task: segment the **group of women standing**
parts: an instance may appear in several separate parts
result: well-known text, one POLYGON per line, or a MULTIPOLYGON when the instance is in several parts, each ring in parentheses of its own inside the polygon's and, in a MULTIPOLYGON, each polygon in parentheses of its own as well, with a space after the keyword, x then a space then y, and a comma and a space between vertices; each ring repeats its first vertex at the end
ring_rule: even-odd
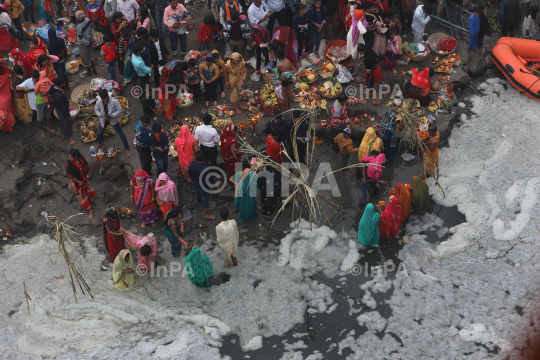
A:
POLYGON ((359 224, 358 233, 358 241, 365 246, 378 245, 380 237, 389 240, 393 237, 397 237, 400 229, 404 221, 409 217, 411 207, 414 214, 421 215, 427 212, 430 203, 429 192, 429 188, 422 175, 413 177, 413 184, 412 188, 406 184, 398 183, 395 189, 391 189, 389 193, 389 200, 386 206, 381 205, 376 207, 371 203, 367 204, 359 224))

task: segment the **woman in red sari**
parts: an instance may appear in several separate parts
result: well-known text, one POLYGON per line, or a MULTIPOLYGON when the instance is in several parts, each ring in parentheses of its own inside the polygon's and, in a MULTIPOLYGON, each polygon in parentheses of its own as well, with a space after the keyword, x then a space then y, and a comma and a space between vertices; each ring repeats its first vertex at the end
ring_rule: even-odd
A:
POLYGON ((10 58, 14 60, 13 64, 17 65, 21 65, 29 77, 33 67, 33 62, 29 55, 17 49, 13 49, 8 55, 10 58))
POLYGON ((44 54, 43 54, 38 57, 38 61, 34 64, 33 69, 37 70, 41 73, 43 71, 45 71, 46 76, 52 83, 57 76, 57 75, 52 64, 52 62, 48 55, 44 54))
POLYGON ((79 198, 81 206, 86 210, 89 210, 89 218, 93 220, 93 212, 91 208, 90 199, 98 197, 88 180, 89 166, 83 155, 76 149, 71 149, 68 154, 68 160, 66 164, 66 173, 71 179, 72 186, 79 198))
POLYGON ((379 224, 380 236, 388 240, 393 236, 396 237, 402 224, 402 214, 400 205, 399 200, 396 196, 390 196, 389 202, 387 206, 382 213, 380 219, 379 224))
POLYGON ((283 162, 283 149, 281 145, 277 140, 283 135, 283 130, 276 126, 272 129, 272 133, 268 135, 266 141, 267 147, 266 154, 270 157, 275 161, 279 163, 283 162))
MULTIPOLYGON (((188 183, 191 183, 191 179, 188 173, 188 168, 191 161, 195 160, 195 152, 198 151, 198 143, 196 142, 187 125, 182 125, 174 146, 178 154, 178 159, 180 167, 180 171, 184 178, 188 183)), ((181 174, 177 172, 177 176, 181 174)))
POLYGON ((117 256, 120 252, 126 248, 125 246, 124 231, 120 218, 117 211, 111 208, 105 215, 102 219, 103 234, 105 246, 110 256, 110 262, 114 263, 117 256))
POLYGON ((221 149, 221 154, 223 159, 226 166, 227 176, 228 179, 235 175, 235 164, 240 161, 242 153, 239 149, 240 145, 237 139, 236 130, 236 126, 231 123, 224 128, 222 134, 220 135, 221 149))
POLYGON ((141 228, 145 230, 146 224, 152 224, 152 228, 156 226, 155 221, 158 219, 155 190, 155 185, 153 181, 144 170, 138 170, 135 174, 131 181, 131 194, 130 196, 131 200, 135 202, 141 223, 141 228))
POLYGON ((158 89, 158 97, 163 107, 164 113, 165 118, 170 121, 174 123, 180 122, 180 119, 176 116, 177 108, 177 101, 176 97, 179 89, 182 83, 182 79, 178 76, 173 77, 163 81, 162 82, 158 89))
POLYGON ((298 66, 295 56, 294 46, 295 38, 293 30, 287 26, 280 26, 273 36, 273 40, 278 40, 280 44, 280 49, 284 50, 286 58, 290 60, 292 64, 296 69, 298 66))
POLYGON ((40 55, 45 54, 47 54, 47 49, 45 43, 40 39, 36 37, 36 38, 33 39, 31 43, 29 52, 29 56, 33 63, 34 64, 36 63, 40 55))

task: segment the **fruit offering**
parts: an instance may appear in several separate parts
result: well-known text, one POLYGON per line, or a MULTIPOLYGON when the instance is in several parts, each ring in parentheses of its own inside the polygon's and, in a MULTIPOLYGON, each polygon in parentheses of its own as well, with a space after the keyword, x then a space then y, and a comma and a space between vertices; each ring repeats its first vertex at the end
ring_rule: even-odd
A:
POLYGON ((298 81, 305 83, 309 83, 313 82, 317 79, 318 75, 316 70, 312 68, 308 68, 298 73, 297 77, 296 77, 298 81))
POLYGON ((329 77, 333 75, 335 71, 335 66, 330 62, 325 62, 321 67, 321 76, 326 77, 324 78, 329 77))
POLYGON ((342 89, 342 87, 340 83, 333 83, 329 81, 322 83, 319 89, 319 95, 320 93, 323 97, 330 98, 335 98, 341 93, 342 89))
POLYGON ((277 104, 278 102, 277 96, 272 85, 268 84, 267 83, 259 93, 259 95, 266 106, 269 106, 277 104))

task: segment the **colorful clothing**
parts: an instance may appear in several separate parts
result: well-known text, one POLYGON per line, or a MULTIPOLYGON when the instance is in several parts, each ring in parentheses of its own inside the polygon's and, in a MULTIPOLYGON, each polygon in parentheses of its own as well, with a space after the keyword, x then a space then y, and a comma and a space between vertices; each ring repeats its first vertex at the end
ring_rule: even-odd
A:
POLYGON ((295 38, 293 30, 287 26, 280 26, 275 32, 272 38, 272 41, 278 38, 280 45, 280 49, 284 50, 286 58, 290 61, 295 68, 298 68, 298 65, 296 61, 298 50, 298 45, 295 38))
POLYGON ((164 223, 164 233, 171 245, 171 254, 176 257, 185 245, 187 248, 187 243, 184 239, 184 225, 177 219, 169 219, 168 223, 164 223), (174 234, 172 227, 175 227, 177 234, 181 237, 180 241, 174 234))
POLYGON ((411 196, 409 189, 401 183, 396 184, 396 195, 399 199, 401 209, 402 213, 402 221, 404 221, 410 216, 411 196))
POLYGON ((358 241, 362 244, 366 246, 370 246, 375 245, 379 243, 379 222, 380 216, 379 212, 375 212, 373 203, 367 204, 361 219, 359 223, 358 232, 358 241))
MULTIPOLYGON (((425 151, 424 162, 424 166, 426 174, 428 174, 432 176, 434 176, 438 173, 439 161, 438 146, 432 153, 427 147, 425 151)), ((436 136, 434 138, 440 139, 440 134, 437 132, 436 136)))
POLYGON ((429 192, 429 187, 425 181, 419 176, 415 176, 413 179, 413 186, 411 194, 411 204, 413 212, 418 215, 422 215, 426 213, 428 209, 430 201, 429 192))
POLYGON ((128 288, 134 286, 135 282, 135 278, 137 271, 133 259, 129 250, 120 250, 119 256, 115 258, 113 266, 113 281, 117 287, 123 289, 128 288), (124 273, 122 272, 128 269, 134 270, 132 272, 124 273), (129 254, 129 261, 126 261, 126 255, 129 254))
POLYGON ((47 49, 45 44, 39 37, 38 39, 38 44, 36 45, 31 45, 35 47, 34 48, 29 50, 29 56, 33 63, 34 64, 36 63, 40 55, 45 54, 47 54, 47 49))
POLYGON ((180 167, 182 174, 187 181, 191 183, 191 178, 189 177, 188 172, 189 165, 195 158, 194 153, 195 155, 194 145, 195 147, 195 140, 189 129, 187 125, 182 125, 174 146, 178 154, 178 159, 180 167))
POLYGON ((236 173, 233 179, 236 185, 234 204, 237 209, 239 209, 239 214, 238 221, 243 222, 247 221, 251 222, 255 220, 257 208, 257 183, 256 174, 250 169, 246 169, 241 172, 236 173))
POLYGON ((105 246, 110 256, 112 262, 114 262, 116 258, 121 251, 125 249, 124 235, 114 235, 109 232, 119 232, 120 228, 120 222, 107 217, 102 218, 102 223, 104 242, 105 246))
POLYGON ((172 91, 167 91, 167 84, 168 78, 167 80, 163 80, 158 89, 158 98, 162 105, 165 117, 167 120, 172 121, 174 116, 176 115, 177 110, 176 93, 172 91))
POLYGON ((267 147, 266 154, 270 157, 275 161, 279 163, 283 162, 283 157, 281 144, 275 141, 271 138, 271 135, 268 135, 266 139, 266 143, 267 147))
POLYGON ((234 131, 234 124, 228 124, 223 130, 222 134, 220 135, 221 149, 221 154, 224 161, 226 167, 227 177, 229 178, 235 174, 235 164, 240 161, 241 157, 234 152, 234 148, 235 149, 239 148, 239 143, 237 139, 236 133, 234 131))
POLYGON ((134 196, 138 213, 140 219, 143 224, 148 224, 153 223, 158 219, 157 211, 157 207, 152 196, 152 192, 150 188, 150 184, 154 182, 153 181, 144 170, 138 170, 132 180, 134 187, 134 196), (136 181, 137 179, 145 181, 142 186, 138 186, 136 181))
POLYGON ((330 126, 335 129, 341 129, 345 128, 348 119, 348 115, 347 106, 351 106, 360 104, 361 100, 359 99, 350 99, 342 106, 336 99, 332 107, 330 126))
POLYGON ((191 282, 196 286, 201 288, 210 286, 209 280, 213 278, 213 265, 209 257, 201 252, 199 247, 194 247, 190 254, 186 257, 185 261, 185 265, 188 273, 188 277, 191 282))
POLYGON ((388 204, 384 210, 381 215, 380 220, 379 226, 380 234, 384 239, 390 240, 392 236, 396 237, 403 222, 401 213, 401 209, 398 198, 394 196, 391 196, 388 204))
POLYGON ((143 236, 141 237, 134 234, 129 231, 124 230, 125 235, 124 236, 127 243, 133 248, 138 251, 138 257, 137 270, 138 274, 144 274, 155 266, 155 259, 158 255, 158 245, 157 241, 154 237, 148 236, 143 236), (151 252, 149 256, 145 256, 141 255, 140 250, 145 245, 150 246, 151 252))
POLYGON ((372 147, 378 138, 374 129, 375 128, 369 127, 366 132, 363 138, 360 146, 359 149, 358 155, 359 161, 362 161, 365 156, 368 155, 371 150, 377 150, 372 147))
POLYGON ((22 76, 17 74, 13 76, 11 85, 13 94, 14 104, 14 114, 16 118, 25 124, 30 124, 32 121, 32 117, 33 111, 30 107, 27 94, 25 94, 16 90, 16 86, 22 86, 22 83, 29 77, 26 75, 22 76))
POLYGON ((84 210, 88 210, 91 208, 90 199, 98 197, 87 178, 89 172, 89 168, 88 164, 83 155, 79 155, 79 159, 73 160, 74 161, 68 160, 66 164, 66 173, 72 180, 71 183, 72 186, 79 198, 80 203, 84 210), (78 179, 76 180, 82 181, 82 184, 76 183, 73 179, 78 179))
POLYGON ((155 190, 156 194, 156 197, 164 218, 170 209, 171 210, 175 206, 179 205, 178 193, 175 184, 165 172, 164 172, 159 175, 157 183, 155 190), (161 181, 165 181, 165 185, 160 185, 161 181))
POLYGON ((21 51, 17 49, 14 49, 7 55, 11 58, 15 60, 14 64, 16 65, 20 65, 25 71, 29 76, 32 70, 34 62, 28 54, 21 51))

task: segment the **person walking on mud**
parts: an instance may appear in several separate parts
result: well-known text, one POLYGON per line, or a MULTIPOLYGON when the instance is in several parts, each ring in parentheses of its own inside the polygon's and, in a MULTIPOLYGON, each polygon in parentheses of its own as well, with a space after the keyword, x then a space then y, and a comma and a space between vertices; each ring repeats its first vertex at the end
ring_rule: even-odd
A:
POLYGON ((96 193, 88 180, 89 176, 89 166, 83 155, 76 149, 71 149, 68 154, 66 166, 66 173, 71 179, 71 184, 76 193, 79 197, 80 204, 84 209, 89 211, 89 218, 93 220, 93 212, 91 208, 90 199, 98 197, 96 193))

